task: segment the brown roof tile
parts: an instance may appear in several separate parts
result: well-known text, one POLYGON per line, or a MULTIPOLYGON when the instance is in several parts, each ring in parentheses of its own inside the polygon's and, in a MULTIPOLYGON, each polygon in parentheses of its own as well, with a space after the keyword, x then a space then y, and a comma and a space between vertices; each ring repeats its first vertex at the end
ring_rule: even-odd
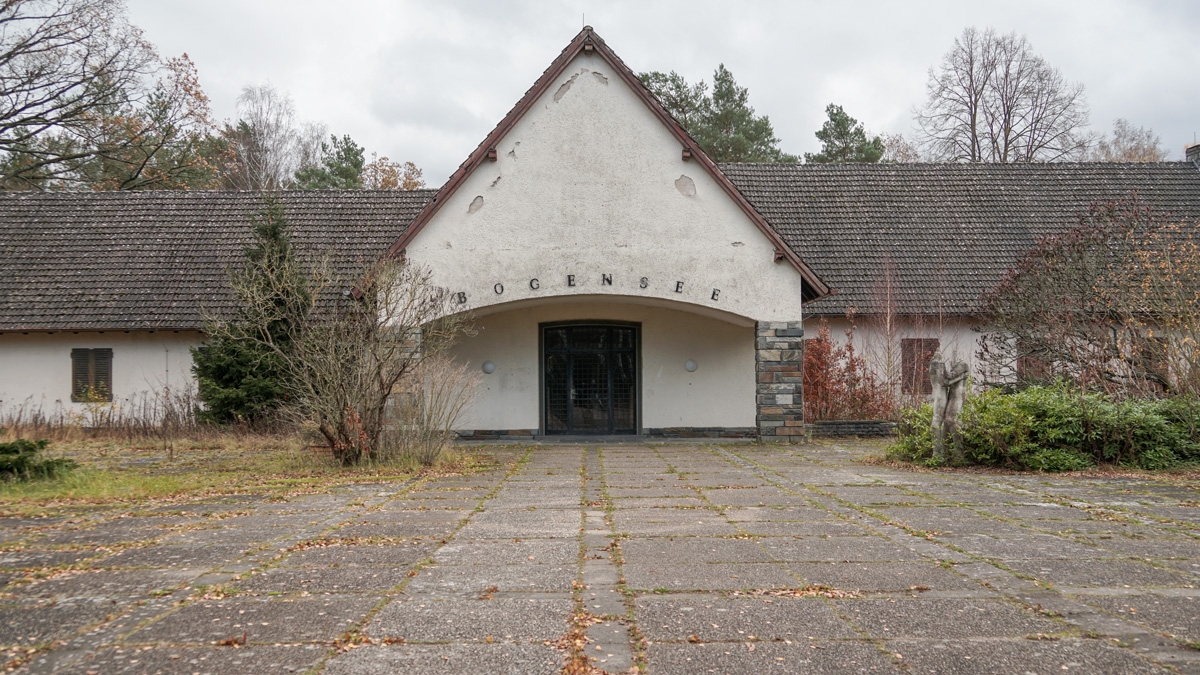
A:
POLYGON ((1134 193, 1157 210, 1200 224, 1200 168, 1189 162, 1158 163, 936 164, 721 164, 721 168, 744 195, 835 293, 806 305, 808 315, 843 315, 851 306, 866 314, 873 309, 872 291, 889 257, 898 275, 900 314, 971 314, 981 293, 995 286, 1040 236, 1070 228, 1094 202, 1122 198, 1134 193))
MULTIPOLYGON (((198 329, 206 312, 226 316, 232 308, 226 285, 230 268, 241 264, 243 248, 249 240, 249 215, 263 209, 262 196, 251 192, 117 192, 109 193, 0 193, 0 330, 198 329)), ((277 193, 284 207, 298 252, 309 257, 330 252, 348 273, 360 265, 359 261, 379 256, 399 236, 435 193, 426 191, 288 191, 277 193)))

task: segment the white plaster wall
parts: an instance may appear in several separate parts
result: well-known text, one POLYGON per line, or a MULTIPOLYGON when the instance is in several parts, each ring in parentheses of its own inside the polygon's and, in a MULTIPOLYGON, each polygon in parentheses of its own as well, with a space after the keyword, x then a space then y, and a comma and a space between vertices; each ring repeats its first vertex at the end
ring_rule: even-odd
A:
MULTIPOLYGON (((977 381, 981 374, 976 358, 981 334, 973 329, 969 321, 959 317, 944 319, 933 317, 904 317, 898 320, 893 356, 899 360, 901 354, 899 340, 909 338, 937 338, 944 358, 948 361, 966 361, 977 381)), ((873 323, 870 317, 860 316, 855 321, 854 341, 856 352, 866 358, 869 366, 875 367, 881 361, 886 359, 884 352, 886 341, 882 332, 873 323)), ((832 340, 838 345, 846 343, 845 331, 851 324, 844 318, 827 319, 832 340)), ((813 317, 804 321, 805 339, 817 337, 821 319, 813 317)))
POLYGON ((642 366, 642 427, 702 426, 751 427, 755 425, 755 375, 754 328, 688 312, 646 305, 618 304, 604 297, 590 297, 574 303, 550 303, 489 314, 476 319, 477 334, 456 346, 454 357, 476 368, 491 360, 497 369, 482 379, 476 397, 459 425, 460 429, 539 429, 540 425, 538 323, 558 321, 603 320, 641 322, 642 366), (696 360, 699 368, 691 374, 683 366, 688 359, 696 360))
POLYGON ((409 259, 432 268, 438 284, 466 295, 468 309, 519 300, 560 295, 606 294, 658 298, 726 311, 757 320, 798 320, 801 316, 801 276, 787 261, 774 262, 774 247, 696 161, 682 161, 680 143, 598 55, 580 55, 549 90, 497 145, 498 161, 482 163, 406 248, 409 259), (602 274, 611 274, 612 285, 604 285, 602 274))
POLYGON ((182 391, 194 386, 190 348, 203 342, 199 332, 107 332, 0 334, 0 413, 10 413, 15 406, 30 405, 50 414, 59 404, 65 411, 83 411, 83 404, 71 403, 71 349, 76 348, 111 348, 113 352, 112 381, 114 402, 125 403, 144 394, 160 391, 168 385, 175 391, 182 391))

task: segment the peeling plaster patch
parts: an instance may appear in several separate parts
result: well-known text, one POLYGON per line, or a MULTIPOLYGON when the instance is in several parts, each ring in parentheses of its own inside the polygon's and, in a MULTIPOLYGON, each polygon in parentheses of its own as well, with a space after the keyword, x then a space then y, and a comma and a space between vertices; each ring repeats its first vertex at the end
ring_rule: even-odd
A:
POLYGON ((739 247, 744 246, 744 242, 736 241, 731 244, 734 247, 739 247))
POLYGON ((482 207, 484 203, 484 199, 482 195, 477 195, 472 201, 468 209, 468 213, 474 213, 478 211, 482 207))
POLYGON ((500 181, 502 177, 502 175, 498 175, 495 179, 490 185, 490 187, 495 187, 500 181))
POLYGON ((513 148, 506 154, 515 160, 517 157, 516 151, 520 144, 520 142, 515 142, 513 148))
POLYGON ((593 71, 592 74, 595 79, 600 83, 607 86, 608 84, 608 78, 601 73, 593 71))
POLYGON ((678 191, 685 197, 695 197, 697 193, 694 181, 689 177, 685 175, 681 175, 674 183, 678 191))
POLYGON ((553 97, 554 102, 559 102, 563 97, 568 92, 575 81, 583 72, 588 72, 584 68, 581 72, 574 75, 561 85, 555 93, 553 97))

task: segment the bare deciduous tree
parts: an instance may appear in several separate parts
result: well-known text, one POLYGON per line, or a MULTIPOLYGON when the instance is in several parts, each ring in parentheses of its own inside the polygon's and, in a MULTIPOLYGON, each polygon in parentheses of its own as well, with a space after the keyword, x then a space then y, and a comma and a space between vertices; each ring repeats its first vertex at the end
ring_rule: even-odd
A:
POLYGON ((1066 376, 1084 389, 1134 396, 1158 395, 1165 391, 1197 395, 1200 370, 1197 342, 1200 337, 1200 248, 1194 224, 1171 223, 1135 197, 1096 205, 1069 231, 1042 239, 1002 282, 983 297, 985 335, 980 355, 994 384, 1004 385, 1066 376))
POLYGON ((95 145, 90 142, 96 119, 113 106, 115 98, 145 95, 140 82, 156 69, 156 55, 150 44, 143 39, 141 31, 128 22, 122 0, 6 0, 0 4, 0 153, 21 155, 20 162, 6 162, 4 177, 45 182, 71 169, 63 163, 94 157, 95 145))
MULTIPOLYGON (((271 270, 245 270, 231 278, 231 284, 239 305, 239 325, 210 320, 210 339, 252 341, 270 351, 282 366, 285 395, 283 414, 320 434, 339 463, 346 465, 382 459, 387 455, 385 432, 394 397, 405 393, 422 401, 434 396, 440 407, 431 413, 426 405, 418 422, 439 421, 452 424, 458 413, 449 415, 442 399, 447 391, 468 394, 467 389, 431 389, 425 364, 432 358, 440 357, 466 328, 466 317, 455 313, 452 297, 446 289, 433 285, 428 269, 389 258, 365 265, 349 274, 328 260, 305 266, 293 258, 271 260, 271 270), (359 291, 352 293, 347 285, 359 279, 359 291), (298 311, 295 302, 308 303, 298 311)), ((447 438, 451 429, 428 430, 419 427, 427 452, 431 441, 447 438)))
POLYGON ((1102 162, 1156 162, 1168 160, 1170 154, 1162 145, 1161 139, 1152 129, 1144 127, 1136 127, 1125 119, 1116 119, 1111 136, 1106 135, 1098 139, 1095 147, 1088 155, 1087 160, 1102 162))
POLYGON ((930 69, 927 87, 927 102, 915 115, 925 148, 936 160, 1013 163, 1078 159, 1088 148, 1089 138, 1084 130, 1088 123, 1088 109, 1082 85, 1068 81, 1061 72, 1034 53, 1026 38, 1013 33, 998 35, 991 29, 981 32, 971 26, 962 33, 937 69, 930 69))
POLYGON ((234 155, 232 162, 224 168, 224 181, 227 188, 244 190, 269 191, 291 186, 296 171, 304 167, 319 164, 321 159, 321 143, 327 136, 325 126, 312 123, 302 123, 297 120, 292 99, 269 84, 245 86, 238 100, 238 122, 234 125, 227 125, 222 134, 231 143, 234 155))
POLYGON ((891 134, 885 133, 880 135, 884 148, 884 154, 880 161, 884 163, 914 163, 924 161, 924 158, 918 148, 907 138, 902 134, 891 134))

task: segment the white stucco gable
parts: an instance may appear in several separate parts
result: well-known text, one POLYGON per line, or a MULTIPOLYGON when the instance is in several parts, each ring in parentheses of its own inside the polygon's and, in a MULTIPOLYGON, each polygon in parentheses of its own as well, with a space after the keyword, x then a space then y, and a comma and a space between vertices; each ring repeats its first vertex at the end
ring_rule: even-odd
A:
POLYGON ((805 279, 795 257, 721 177, 708 157, 684 158, 682 136, 631 79, 633 75, 604 47, 583 49, 591 30, 585 30, 573 55, 570 48, 444 188, 426 220, 419 219, 398 245, 410 261, 432 268, 437 283, 460 295, 464 309, 487 310, 503 304, 579 296, 626 296, 626 300, 646 304, 685 303, 697 312, 751 321, 798 321, 805 279))

